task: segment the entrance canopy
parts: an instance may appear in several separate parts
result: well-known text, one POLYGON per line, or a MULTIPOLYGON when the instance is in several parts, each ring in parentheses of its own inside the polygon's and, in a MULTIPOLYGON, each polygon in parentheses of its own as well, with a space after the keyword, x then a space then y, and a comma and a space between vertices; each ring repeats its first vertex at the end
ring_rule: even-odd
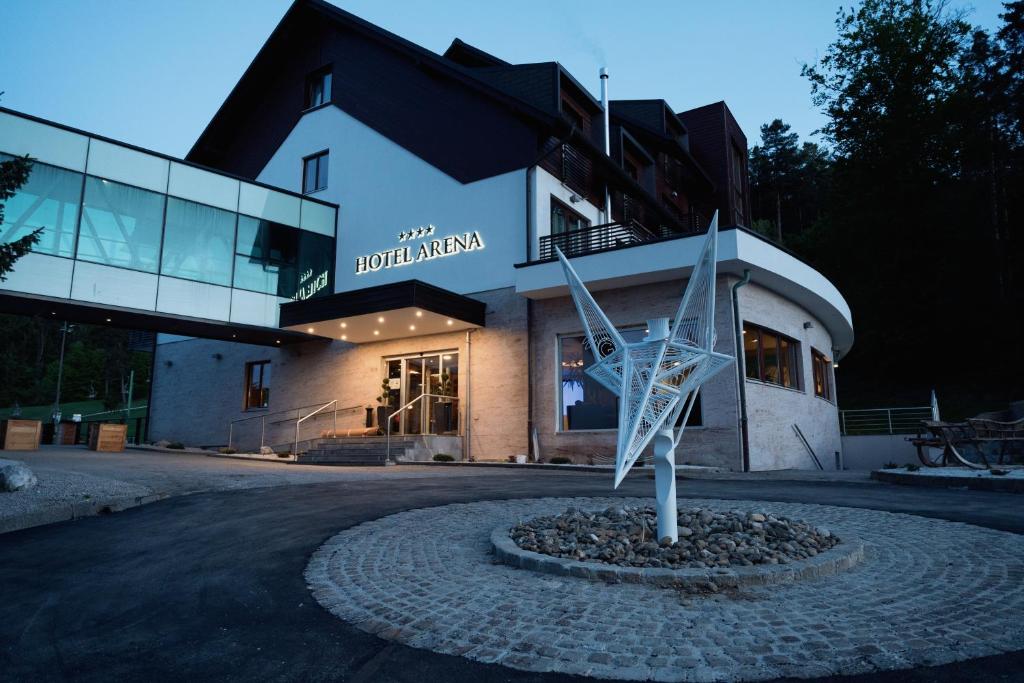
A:
POLYGON ((485 323, 485 303, 416 280, 409 280, 401 282, 339 293, 318 298, 285 303, 280 306, 280 325, 285 330, 359 343, 414 337, 484 327, 485 323))

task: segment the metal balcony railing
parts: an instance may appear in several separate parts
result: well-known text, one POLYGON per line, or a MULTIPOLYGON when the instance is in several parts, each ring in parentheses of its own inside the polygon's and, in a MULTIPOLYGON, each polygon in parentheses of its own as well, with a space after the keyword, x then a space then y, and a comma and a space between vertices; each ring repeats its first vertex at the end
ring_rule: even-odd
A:
POLYGON ((933 406, 916 406, 914 407, 901 407, 839 411, 841 431, 842 435, 873 435, 914 434, 921 430, 921 421, 934 419, 933 406))
POLYGON ((636 221, 619 222, 592 226, 577 230, 543 236, 539 237, 539 249, 538 260, 546 260, 555 258, 555 246, 568 257, 588 254, 691 234, 699 234, 708 227, 698 214, 682 214, 687 219, 682 223, 686 229, 682 232, 666 226, 659 227, 656 231, 651 231, 636 221))

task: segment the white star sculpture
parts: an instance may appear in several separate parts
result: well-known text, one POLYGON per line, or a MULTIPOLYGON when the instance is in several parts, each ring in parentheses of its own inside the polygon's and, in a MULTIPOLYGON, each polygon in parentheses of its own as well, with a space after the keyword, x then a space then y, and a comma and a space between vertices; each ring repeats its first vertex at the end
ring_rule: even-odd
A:
POLYGON ((655 468, 658 499, 658 537, 677 541, 675 500, 674 449, 682 436, 687 418, 702 384, 734 361, 734 357, 713 351, 716 338, 714 323, 717 237, 718 216, 716 211, 671 326, 667 318, 648 320, 648 336, 641 342, 627 343, 594 300, 562 252, 556 249, 591 349, 598 360, 584 372, 619 397, 618 433, 614 487, 618 486, 647 446, 660 435, 655 442, 655 468))

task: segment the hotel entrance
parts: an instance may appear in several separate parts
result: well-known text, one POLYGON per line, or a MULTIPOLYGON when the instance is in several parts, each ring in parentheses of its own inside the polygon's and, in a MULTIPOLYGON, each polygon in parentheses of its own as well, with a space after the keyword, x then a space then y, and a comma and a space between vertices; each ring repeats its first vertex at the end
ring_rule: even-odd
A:
POLYGON ((457 351, 432 352, 385 359, 389 398, 389 409, 394 410, 405 408, 392 417, 392 434, 417 435, 422 434, 459 435, 458 383, 459 379, 459 355, 457 351))

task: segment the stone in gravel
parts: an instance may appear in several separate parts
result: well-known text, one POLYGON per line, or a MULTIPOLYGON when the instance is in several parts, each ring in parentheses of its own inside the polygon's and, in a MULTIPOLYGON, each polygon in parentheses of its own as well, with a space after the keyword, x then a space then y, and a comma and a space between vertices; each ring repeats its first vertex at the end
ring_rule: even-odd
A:
POLYGON ((19 461, 7 460, 0 460, 0 491, 7 492, 12 492, 35 487, 38 483, 38 479, 30 469, 23 463, 19 461))
POLYGON ((591 512, 570 508, 560 515, 536 518, 513 527, 509 536, 522 549, 561 558, 625 566, 677 569, 740 566, 759 564, 784 564, 814 556, 836 545, 840 540, 831 534, 826 535, 806 523, 761 513, 719 512, 698 508, 680 512, 678 516, 679 540, 674 543, 667 537, 655 540, 649 531, 657 527, 657 515, 652 507, 609 507, 602 511, 591 512))

